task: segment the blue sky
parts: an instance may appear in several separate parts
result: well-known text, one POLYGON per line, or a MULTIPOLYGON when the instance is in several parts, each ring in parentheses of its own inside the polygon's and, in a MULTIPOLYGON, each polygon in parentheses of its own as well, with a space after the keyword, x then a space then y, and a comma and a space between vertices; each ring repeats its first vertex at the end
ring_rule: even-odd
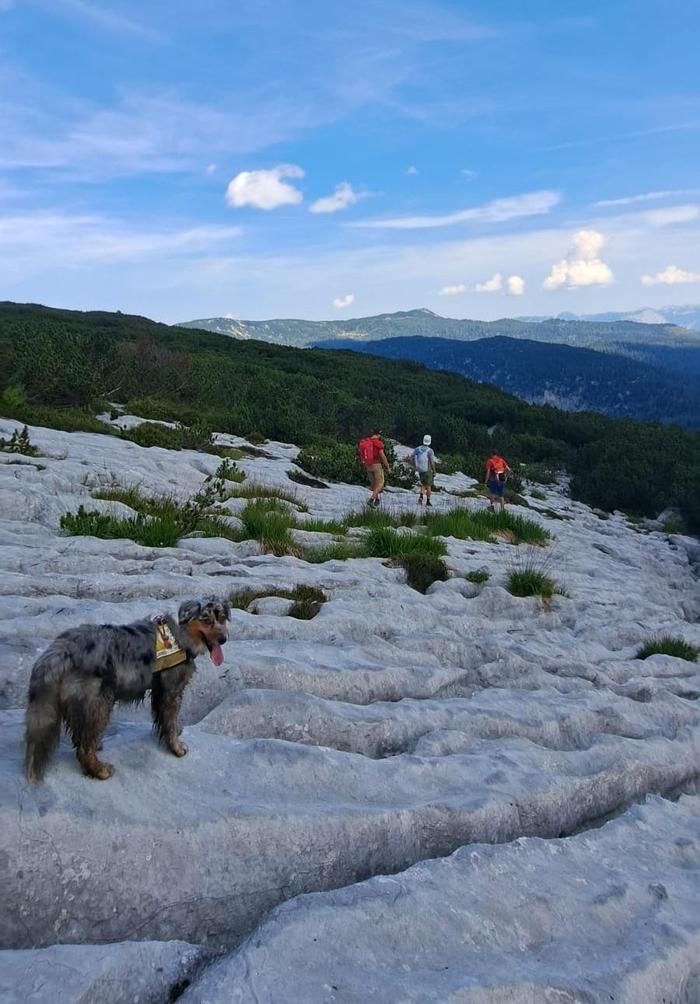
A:
POLYGON ((587 3, 356 0, 349 5, 307 0, 158 0, 146 4, 128 0, 0 0, 0 298, 80 308, 120 309, 170 321, 227 314, 237 317, 350 317, 423 306, 450 316, 491 318, 565 311, 588 312, 700 301, 700 75, 697 69, 700 5, 694 0, 591 0, 587 3))

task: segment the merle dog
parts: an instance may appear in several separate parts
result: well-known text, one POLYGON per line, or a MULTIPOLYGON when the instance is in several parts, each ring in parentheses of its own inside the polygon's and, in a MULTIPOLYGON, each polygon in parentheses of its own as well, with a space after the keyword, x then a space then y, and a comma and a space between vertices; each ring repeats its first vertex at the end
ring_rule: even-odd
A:
POLYGON ((170 615, 162 618, 184 654, 184 661, 169 669, 155 672, 157 622, 147 619, 124 625, 80 626, 60 634, 34 664, 31 675, 26 716, 26 740, 25 771, 28 779, 35 783, 42 780, 45 769, 57 746, 63 720, 76 750, 76 755, 86 774, 103 781, 112 776, 115 768, 97 758, 101 738, 116 701, 140 702, 150 688, 152 717, 155 731, 177 757, 185 756, 188 748, 180 741, 177 717, 184 689, 194 673, 194 658, 208 650, 214 665, 222 664, 230 610, 226 600, 214 597, 204 600, 187 600, 179 607, 177 623, 170 615))

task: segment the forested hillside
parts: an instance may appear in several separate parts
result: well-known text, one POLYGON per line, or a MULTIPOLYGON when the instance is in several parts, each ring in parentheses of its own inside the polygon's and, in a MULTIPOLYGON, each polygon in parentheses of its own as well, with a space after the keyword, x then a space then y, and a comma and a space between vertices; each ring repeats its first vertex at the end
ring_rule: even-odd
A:
POLYGON ((438 453, 457 453, 467 471, 476 474, 494 444, 514 465, 525 464, 524 473, 544 477, 547 470, 566 469, 573 475, 572 490, 576 497, 604 508, 654 515, 669 504, 679 503, 689 524, 700 528, 700 435, 672 427, 614 420, 593 413, 565 413, 549 406, 530 406, 488 385, 476 384, 456 375, 428 370, 416 363, 383 360, 354 353, 293 349, 157 324, 144 318, 100 312, 83 313, 7 303, 0 305, 0 383, 3 414, 33 423, 69 428, 94 427, 94 413, 107 400, 123 402, 133 412, 156 419, 178 419, 184 423, 242 434, 255 433, 305 446, 326 437, 326 446, 337 440, 354 441, 377 421, 387 435, 411 443, 430 430, 438 453))
POLYGON ((529 402, 551 404, 569 411, 594 410, 615 417, 630 417, 678 424, 690 428, 700 428, 700 376, 695 372, 700 366, 700 349, 667 349, 683 356, 686 371, 683 380, 654 364, 614 353, 504 337, 489 338, 467 343, 435 338, 410 337, 364 342, 349 340, 332 340, 318 343, 320 348, 347 349, 393 359, 405 359, 419 362, 433 369, 448 370, 477 381, 490 383, 529 402))

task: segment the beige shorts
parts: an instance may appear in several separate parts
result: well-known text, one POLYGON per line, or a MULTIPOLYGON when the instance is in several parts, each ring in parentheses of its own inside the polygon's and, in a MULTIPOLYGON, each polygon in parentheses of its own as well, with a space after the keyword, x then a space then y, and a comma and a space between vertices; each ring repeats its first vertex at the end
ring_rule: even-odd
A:
POLYGON ((384 486, 384 472, 382 464, 378 463, 369 466, 366 468, 370 485, 373 491, 382 490, 384 486))

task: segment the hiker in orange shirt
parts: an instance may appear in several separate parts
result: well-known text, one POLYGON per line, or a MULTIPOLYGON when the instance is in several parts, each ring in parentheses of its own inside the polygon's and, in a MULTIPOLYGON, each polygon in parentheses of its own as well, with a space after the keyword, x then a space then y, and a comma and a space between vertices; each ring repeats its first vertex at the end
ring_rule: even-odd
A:
POLYGON ((504 496, 507 477, 511 470, 506 461, 494 450, 490 458, 486 462, 486 474, 485 483, 489 497, 489 507, 491 511, 495 511, 495 503, 500 503, 501 511, 505 509, 505 500, 504 496))

